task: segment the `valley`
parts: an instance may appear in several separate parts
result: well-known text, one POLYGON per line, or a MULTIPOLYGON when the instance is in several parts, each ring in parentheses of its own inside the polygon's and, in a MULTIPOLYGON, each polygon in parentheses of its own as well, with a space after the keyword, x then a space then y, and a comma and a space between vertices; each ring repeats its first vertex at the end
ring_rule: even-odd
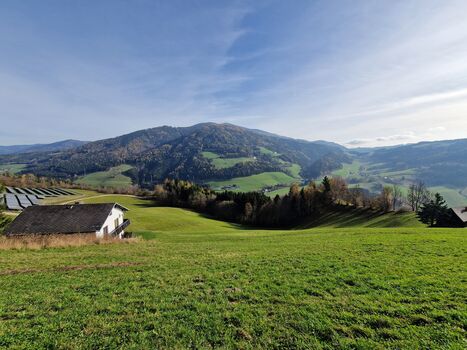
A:
POLYGON ((467 200, 467 141, 462 139, 378 148, 354 149, 323 141, 313 142, 293 139, 227 124, 204 123, 184 128, 175 128, 166 126, 143 130, 111 139, 85 143, 57 142, 54 146, 40 145, 39 150, 52 148, 54 152, 39 152, 37 148, 22 146, 10 146, 9 151, 20 149, 19 153, 0 155, 0 171, 20 174, 25 173, 70 180, 76 183, 93 187, 124 188, 134 185, 149 189, 166 178, 185 179, 209 186, 217 191, 228 190, 239 192, 261 191, 272 197, 286 194, 292 183, 304 184, 311 180, 320 181, 325 175, 343 177, 351 187, 358 187, 378 194, 384 186, 398 185, 404 193, 413 181, 421 180, 434 192, 440 192, 451 206, 463 205, 467 200))

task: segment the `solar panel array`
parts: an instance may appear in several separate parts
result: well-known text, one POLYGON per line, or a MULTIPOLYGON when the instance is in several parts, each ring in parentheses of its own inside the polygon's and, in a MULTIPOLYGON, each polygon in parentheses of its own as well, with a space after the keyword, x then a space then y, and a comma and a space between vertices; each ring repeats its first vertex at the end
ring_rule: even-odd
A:
MULTIPOLYGON (((39 200, 48 197, 53 197, 73 195, 77 194, 71 191, 59 188, 50 188, 46 189, 42 188, 26 188, 10 187, 6 187, 6 193, 4 196, 4 200, 7 210, 21 210, 30 206, 35 205, 40 205, 39 200)), ((0 198, 1 200, 1 193, 0 198)))
POLYGON ((5 200, 7 209, 12 210, 22 210, 23 208, 21 207, 19 202, 16 196, 12 194, 5 194, 5 200))

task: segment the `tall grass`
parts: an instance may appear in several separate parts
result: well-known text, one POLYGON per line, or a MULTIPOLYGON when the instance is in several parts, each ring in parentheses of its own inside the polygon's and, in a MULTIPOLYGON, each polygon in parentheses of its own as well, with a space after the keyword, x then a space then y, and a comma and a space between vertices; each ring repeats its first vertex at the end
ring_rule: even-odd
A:
POLYGON ((68 235, 46 235, 24 236, 9 237, 5 236, 0 236, 0 250, 18 250, 22 249, 37 250, 56 247, 72 247, 102 244, 123 244, 137 241, 137 238, 121 239, 114 237, 108 237, 98 238, 93 234, 70 234, 68 235))

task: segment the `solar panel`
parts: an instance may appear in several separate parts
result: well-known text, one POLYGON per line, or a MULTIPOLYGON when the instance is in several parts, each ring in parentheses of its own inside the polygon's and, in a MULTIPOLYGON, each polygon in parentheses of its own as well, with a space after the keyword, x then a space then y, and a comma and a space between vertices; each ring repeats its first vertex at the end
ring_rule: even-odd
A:
POLYGON ((18 200, 14 194, 6 194, 5 196, 7 209, 12 210, 20 210, 22 209, 18 201, 18 200))
POLYGON ((31 188, 30 191, 32 191, 34 194, 43 196, 45 194, 43 193, 38 189, 36 188, 31 188))
POLYGON ((29 188, 23 188, 23 192, 24 191, 28 194, 32 195, 36 194, 29 188))
POLYGON ((21 194, 27 194, 23 189, 16 187, 15 186, 16 193, 21 194))
POLYGON ((38 198, 34 195, 27 195, 27 197, 33 206, 34 205, 39 205, 39 203, 38 198))
POLYGON ((50 192, 46 189, 40 189, 41 193, 42 191, 44 195, 47 196, 51 196, 55 197, 56 195, 50 192))
POLYGON ((14 194, 15 192, 16 191, 12 188, 7 186, 6 188, 5 186, 7 193, 14 194))
POLYGON ((53 190, 61 195, 68 195, 70 194, 66 191, 62 189, 58 188, 54 188, 53 190))
POLYGON ((29 200, 27 196, 25 195, 18 194, 16 196, 21 206, 21 207, 25 208, 31 206, 32 204, 29 200))
POLYGON ((58 192, 54 189, 47 189, 48 191, 55 195, 59 196, 63 195, 62 194, 58 192))
POLYGON ((69 195, 76 195, 76 193, 72 191, 63 189, 61 189, 63 192, 69 195))

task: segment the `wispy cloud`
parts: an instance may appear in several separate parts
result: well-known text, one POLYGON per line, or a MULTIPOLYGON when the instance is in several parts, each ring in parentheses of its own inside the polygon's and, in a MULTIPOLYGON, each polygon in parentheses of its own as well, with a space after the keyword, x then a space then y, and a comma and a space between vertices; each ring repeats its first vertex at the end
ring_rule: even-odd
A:
POLYGON ((46 1, 2 2, 0 6, 0 41, 2 48, 0 59, 0 122, 8 127, 8 132, 1 135, 0 144, 48 141, 65 138, 96 139, 163 124, 184 125, 205 121, 231 122, 303 139, 326 139, 351 145, 382 145, 442 138, 467 137, 467 22, 464 17, 467 5, 464 1, 412 0, 394 3, 358 1, 353 3, 313 2, 214 2, 188 3, 181 1, 132 3, 109 1, 94 3, 91 9, 78 3, 59 3, 46 1))

